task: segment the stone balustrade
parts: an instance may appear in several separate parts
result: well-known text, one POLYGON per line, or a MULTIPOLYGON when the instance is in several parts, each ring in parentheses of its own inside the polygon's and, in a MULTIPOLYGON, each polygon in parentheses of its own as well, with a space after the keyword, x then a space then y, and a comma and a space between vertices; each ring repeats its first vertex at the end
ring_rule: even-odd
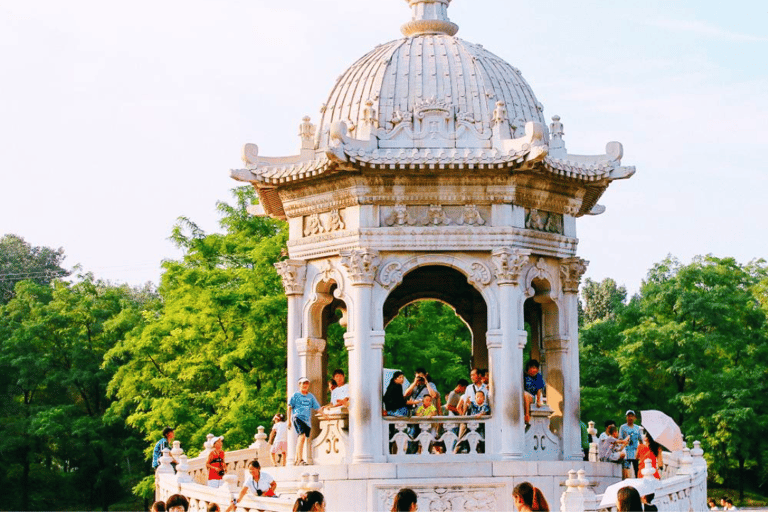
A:
MULTIPOLYGON (((703 457, 703 451, 700 447, 700 443, 696 440, 693 451, 686 447, 680 452, 663 454, 669 471, 665 471, 666 476, 659 480, 653 478, 654 471, 651 465, 651 461, 647 460, 641 477, 656 481, 656 489, 653 503, 660 511, 685 512, 692 510, 706 510, 707 488, 707 464, 703 457)), ((584 470, 571 470, 565 483, 566 491, 561 495, 560 506, 561 512, 616 512, 616 506, 600 508, 603 496, 594 492, 584 470)))
MULTIPOLYGON (((174 441, 172 450, 164 449, 155 477, 156 499, 167 500, 172 494, 182 494, 190 501, 189 512, 205 512, 211 503, 217 503, 221 510, 225 510, 234 498, 238 496, 246 475, 248 464, 253 460, 258 460, 263 469, 273 465, 269 453, 270 446, 267 442, 263 427, 259 427, 254 442, 248 448, 226 452, 227 473, 223 479, 223 483, 218 489, 207 486, 207 472, 205 465, 212 446, 210 441, 214 436, 210 433, 205 444, 205 448, 197 457, 190 459, 184 454, 179 441, 174 441), (171 463, 174 459, 178 462, 175 471, 171 463)), ((285 489, 278 488, 279 498, 270 498, 247 495, 238 504, 236 512, 266 511, 275 512, 292 511, 297 493, 309 490, 318 490, 322 488, 318 475, 308 473, 302 476, 302 481, 285 485, 285 489)))

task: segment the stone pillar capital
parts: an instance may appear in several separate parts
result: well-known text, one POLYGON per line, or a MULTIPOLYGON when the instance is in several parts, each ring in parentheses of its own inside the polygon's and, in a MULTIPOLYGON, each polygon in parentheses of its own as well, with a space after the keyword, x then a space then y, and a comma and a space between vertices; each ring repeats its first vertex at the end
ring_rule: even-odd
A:
POLYGON ((506 247, 497 249, 492 252, 492 258, 495 268, 495 274, 499 285, 518 285, 523 267, 529 262, 530 251, 519 249, 513 249, 506 247))
POLYGON ((560 264, 560 269, 563 293, 577 293, 581 278, 588 266, 589 262, 579 257, 563 258, 560 264))
POLYGON ((341 264, 345 269, 352 285, 355 286, 372 286, 380 263, 379 251, 364 248, 341 251, 341 264))
POLYGON ((299 295, 303 294, 306 277, 306 262, 302 260, 289 260, 278 261, 274 266, 281 277, 286 295, 299 295))
POLYGON ((322 354, 324 352, 326 345, 326 340, 314 338, 299 338, 295 341, 298 353, 301 356, 322 354))

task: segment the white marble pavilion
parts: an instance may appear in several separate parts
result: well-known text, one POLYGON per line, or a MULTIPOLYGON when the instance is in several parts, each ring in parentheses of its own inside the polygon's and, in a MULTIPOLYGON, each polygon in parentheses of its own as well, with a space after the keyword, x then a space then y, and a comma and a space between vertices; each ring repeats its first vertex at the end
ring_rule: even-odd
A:
MULTIPOLYGON (((471 495, 482 509, 504 509, 513 486, 523 480, 534 481, 555 504, 567 471, 583 466, 580 439, 577 292, 587 262, 577 256, 576 218, 604 213, 599 200, 612 181, 632 177, 635 167, 622 166, 622 144, 610 141, 601 155, 574 155, 566 150, 562 120, 555 115, 548 126, 541 104, 518 70, 481 46, 455 37, 459 27, 448 19, 449 0, 409 0, 412 16, 401 28, 404 37, 378 46, 348 68, 333 87, 315 125, 307 116, 299 126, 300 152, 286 157, 263 157, 254 143, 244 147, 245 168, 232 171, 233 179, 253 184, 261 201, 251 211, 289 222, 288 259, 277 264, 289 300, 287 396, 297 391, 297 378, 308 376, 315 397, 325 397, 327 329, 341 309, 349 361, 350 406, 316 422, 312 444, 305 455, 339 508, 365 503, 359 510, 383 508, 404 484, 445 502, 471 495), (382 416, 382 374, 385 328, 403 306, 421 299, 435 299, 450 304, 472 330, 474 366, 490 368, 492 416, 482 420, 485 435, 469 424, 470 453, 430 454, 428 448, 434 441, 455 442, 451 437, 456 418, 433 420, 446 426, 435 435, 423 432, 414 440, 396 419, 382 416), (525 428, 522 397, 523 348, 542 362, 548 406, 534 411, 532 425, 525 428), (414 441, 423 447, 421 454, 405 455, 404 445, 414 441)), ((615 465, 596 463, 586 473, 598 482, 611 483, 619 473, 615 465)), ((295 480, 305 468, 272 468, 275 477, 295 480)), ((289 438, 289 464, 294 460, 295 439, 289 438)), ((452 501, 453 510, 469 509, 468 505, 452 501)))

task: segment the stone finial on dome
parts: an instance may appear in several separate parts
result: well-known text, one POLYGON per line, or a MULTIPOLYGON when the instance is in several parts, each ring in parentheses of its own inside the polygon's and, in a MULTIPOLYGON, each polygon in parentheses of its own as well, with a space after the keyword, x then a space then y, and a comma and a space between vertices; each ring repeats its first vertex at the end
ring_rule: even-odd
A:
POLYGON ((401 32, 407 37, 431 34, 445 34, 451 36, 455 35, 458 31, 458 26, 449 20, 446 12, 451 0, 405 0, 411 7, 413 16, 411 21, 404 24, 401 28, 401 32))

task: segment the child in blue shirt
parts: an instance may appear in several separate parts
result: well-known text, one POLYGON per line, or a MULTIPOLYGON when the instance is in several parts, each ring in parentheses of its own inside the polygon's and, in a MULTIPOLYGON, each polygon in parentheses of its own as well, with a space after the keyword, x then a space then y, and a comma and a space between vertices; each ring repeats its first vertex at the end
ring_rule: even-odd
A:
POLYGON ((309 393, 309 386, 310 382, 307 378, 303 377, 298 381, 299 388, 299 392, 294 393, 288 402, 288 427, 290 430, 292 424, 298 435, 295 459, 295 465, 305 465, 307 464, 303 457, 304 444, 311 431, 311 410, 320 410, 320 405, 313 394, 309 393), (291 415, 293 413, 293 422, 291 422, 291 415))
POLYGON ((542 398, 542 390, 546 387, 543 377, 539 372, 540 366, 537 360, 531 358, 526 365, 524 377, 524 393, 525 415, 525 423, 530 425, 530 411, 531 405, 535 396, 537 407, 542 407, 543 403, 542 398))

